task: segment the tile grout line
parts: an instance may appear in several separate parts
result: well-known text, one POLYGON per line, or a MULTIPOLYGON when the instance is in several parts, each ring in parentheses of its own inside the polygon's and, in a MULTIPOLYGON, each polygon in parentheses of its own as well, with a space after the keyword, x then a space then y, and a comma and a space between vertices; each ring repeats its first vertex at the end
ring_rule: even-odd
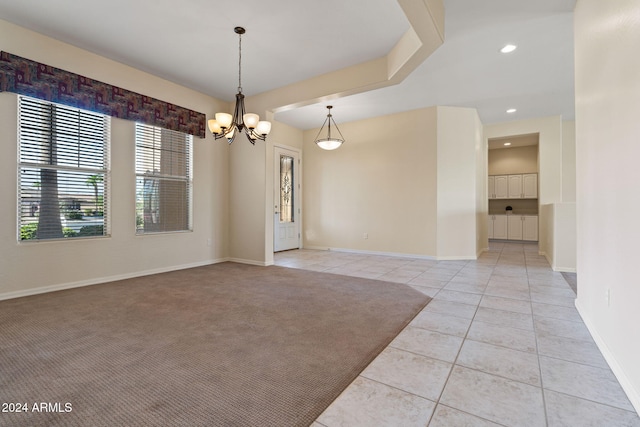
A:
POLYGON ((545 393, 544 380, 542 370, 542 365, 540 357, 540 346, 539 346, 537 330, 535 322, 535 317, 533 307, 533 302, 531 298, 531 286, 529 283, 529 269, 525 256, 525 265, 527 277, 527 282, 529 290, 530 298, 529 302, 530 302, 532 317, 532 323, 536 348, 536 354, 538 362, 538 369, 540 377, 540 386, 545 422, 548 427, 549 423, 549 418, 547 409, 547 405, 545 393))
MULTIPOLYGON (((436 405, 433 412, 430 417, 427 425, 428 427, 433 419, 434 415, 446 388, 450 380, 463 347, 467 339, 471 325, 472 325, 480 305, 480 302, 476 307, 473 316, 470 321, 465 333, 464 337, 461 337, 462 341, 454 359, 446 379, 436 401, 436 405)), ((447 283, 446 287, 451 281, 456 276, 454 275, 447 283)), ((467 413, 466 411, 461 410, 457 408, 453 408, 453 409, 467 413)), ((476 417, 481 418, 476 415, 470 414, 476 417)), ((441 290, 445 288, 443 287, 441 290)), ((444 405, 448 407, 450 406, 444 405)), ((492 273, 493 275, 493 268, 492 273)))

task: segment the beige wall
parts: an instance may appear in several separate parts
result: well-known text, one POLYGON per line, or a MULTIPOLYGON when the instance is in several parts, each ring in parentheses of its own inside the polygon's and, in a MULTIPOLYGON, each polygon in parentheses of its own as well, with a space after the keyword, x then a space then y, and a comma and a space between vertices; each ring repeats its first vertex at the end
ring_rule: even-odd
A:
POLYGON ((526 146, 524 147, 518 147, 499 149, 493 149, 488 151, 488 163, 489 175, 519 174, 524 173, 538 173, 538 146, 526 146))
MULTIPOLYGON (((273 249, 274 163, 273 159, 274 145, 286 146, 298 149, 302 148, 303 132, 281 123, 272 122, 272 130, 265 142, 257 141, 255 146, 251 145, 244 135, 238 136, 230 148, 230 186, 229 205, 230 219, 229 224, 230 256, 233 261, 259 265, 273 265, 273 249)), ((264 117, 272 121, 272 115, 265 111, 264 117)), ((247 109, 251 106, 251 100, 247 100, 247 109)))
POLYGON ((553 220, 554 222, 553 227, 554 255, 552 258, 554 263, 552 266, 554 270, 565 272, 577 272, 577 247, 576 212, 576 202, 554 203, 553 220))
POLYGON ((339 125, 346 142, 339 150, 324 151, 315 146, 313 140, 317 134, 317 129, 304 132, 304 190, 303 217, 304 225, 304 246, 308 248, 329 248, 368 252, 420 255, 442 259, 473 258, 484 247, 479 234, 478 204, 485 196, 486 161, 480 122, 475 109, 434 107, 339 125))
MULTIPOLYGON (((95 283, 112 279, 214 262, 229 257, 228 212, 228 146, 208 136, 204 139, 194 138, 194 199, 193 232, 140 236, 135 234, 134 122, 115 119, 111 120, 111 237, 107 238, 61 241, 18 243, 16 210, 17 184, 16 158, 17 154, 17 95, 10 93, 0 93, 0 143, 3 147, 3 154, 0 158, 0 198, 5 201, 0 212, 0 298, 22 295, 58 287, 95 283)), ((229 109, 227 104, 148 74, 32 32, 0 20, 0 49, 15 54, 77 73, 211 115, 217 110, 229 109)))
POLYGON ((575 125, 575 121, 563 121, 562 152, 562 201, 571 203, 576 201, 576 148, 575 125))
POLYGON ((638 116, 640 109, 640 58, 637 51, 640 44, 640 3, 636 0, 620 0, 613 2, 594 0, 578 0, 575 10, 576 123, 577 181, 578 271, 579 275, 577 307, 603 353, 635 407, 640 413, 640 335, 637 328, 640 323, 640 289, 638 271, 640 224, 638 220, 640 201, 638 160, 640 156, 640 130, 638 116))
POLYGON ((437 107, 437 259, 471 259, 477 257, 479 241, 477 225, 477 200, 479 196, 477 183, 486 181, 485 167, 479 168, 477 145, 481 143, 481 124, 476 110, 468 108, 437 107))
POLYGON ((488 185, 485 176, 488 176, 488 142, 483 136, 483 126, 478 117, 475 140, 476 138, 476 169, 478 176, 476 183, 476 250, 479 256, 484 251, 488 251, 488 225, 487 216, 489 212, 489 207, 487 202, 488 198, 488 185))
POLYGON ((320 150, 313 142, 318 129, 304 132, 303 167, 304 200, 303 205, 303 232, 304 246, 308 248, 334 248, 364 251, 436 256, 437 149, 436 128, 438 110, 434 107, 374 119, 338 124, 346 141, 341 148, 333 151, 320 150), (362 238, 368 232, 368 239, 362 238))

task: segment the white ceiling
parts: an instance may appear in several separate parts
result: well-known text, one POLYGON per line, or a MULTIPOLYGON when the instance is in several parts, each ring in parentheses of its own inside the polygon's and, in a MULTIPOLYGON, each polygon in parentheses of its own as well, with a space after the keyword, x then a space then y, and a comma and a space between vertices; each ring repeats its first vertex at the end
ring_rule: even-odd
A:
MULTIPOLYGON (((242 84, 245 95, 250 96, 386 55, 409 28, 409 24, 396 0, 269 0, 183 0, 179 2, 166 0, 85 0, 81 2, 74 0, 0 0, 0 18, 148 72, 223 100, 233 101, 238 81, 238 36, 232 31, 236 25, 248 29, 242 40, 242 84)), ((574 113, 573 70, 573 10, 576 0, 443 0, 445 7, 445 43, 399 85, 332 100, 334 119, 339 123, 436 105, 477 108, 483 124, 554 115, 572 120, 574 113), (517 51, 506 55, 498 52, 506 42, 518 45, 517 51), (506 114, 506 108, 518 108, 515 114, 506 114)), ((326 115, 326 102, 276 113, 276 120, 304 129, 320 127, 326 115)))

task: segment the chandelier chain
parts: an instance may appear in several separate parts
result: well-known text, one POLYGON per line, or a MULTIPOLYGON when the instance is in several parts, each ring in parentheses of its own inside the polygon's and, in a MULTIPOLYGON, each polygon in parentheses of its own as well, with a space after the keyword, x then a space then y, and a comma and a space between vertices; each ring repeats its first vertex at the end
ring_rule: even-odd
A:
POLYGON ((239 37, 239 53, 238 80, 238 90, 241 94, 242 91, 241 78, 241 68, 242 52, 241 47, 242 39, 242 35, 240 32, 239 37))

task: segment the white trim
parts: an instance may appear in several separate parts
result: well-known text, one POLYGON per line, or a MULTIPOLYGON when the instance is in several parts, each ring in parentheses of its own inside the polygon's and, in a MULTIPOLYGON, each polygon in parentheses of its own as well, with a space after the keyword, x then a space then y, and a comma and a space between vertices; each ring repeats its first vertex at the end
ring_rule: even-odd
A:
POLYGON ((553 262, 549 255, 545 252, 544 251, 540 251, 537 253, 541 256, 544 256, 547 261, 551 267, 552 265, 553 267, 553 262))
POLYGON ((484 247, 486 248, 480 248, 476 255, 476 259, 480 258, 481 255, 485 252, 489 252, 490 248, 488 247, 484 247))
POLYGON ((370 255, 377 255, 394 257, 419 259, 434 260, 449 260, 453 261, 460 260, 476 260, 478 257, 468 256, 458 256, 436 257, 428 255, 424 255, 405 253, 374 251, 360 250, 341 248, 328 247, 310 246, 305 246, 304 249, 322 250, 326 250, 330 251, 352 253, 370 255))
POLYGON ((228 258, 227 261, 239 263, 244 264, 260 266, 267 266, 274 265, 273 261, 268 262, 264 262, 252 260, 236 258, 228 258))
POLYGON ((377 255, 394 257, 405 258, 423 259, 432 260, 436 260, 436 257, 425 255, 423 255, 404 253, 387 252, 375 251, 357 250, 353 249, 339 248, 330 247, 312 246, 304 246, 303 249, 331 251, 340 252, 360 254, 371 255, 377 255))
POLYGON ((578 269, 574 268, 568 267, 563 267, 553 266, 552 269, 557 272, 576 273, 578 269))
POLYGON ((97 278, 75 282, 61 284, 23 290, 4 293, 0 294, 0 301, 34 295, 57 291, 100 284, 115 281, 161 273, 186 269, 220 263, 230 260, 226 258, 218 259, 199 262, 155 269, 105 277, 97 278))
POLYGON ((436 257, 437 260, 456 261, 459 260, 466 260, 468 261, 477 260, 477 256, 446 256, 444 257, 436 257))
POLYGON ((584 316, 580 305, 578 299, 575 300, 575 305, 582 319, 606 361, 610 367, 613 373, 618 380, 623 390, 626 394, 637 413, 640 415, 640 391, 635 388, 632 381, 627 376, 622 368, 617 361, 613 353, 612 353, 587 316, 584 316))
MULTIPOLYGON (((302 149, 296 147, 275 143, 273 145, 274 176, 273 187, 273 199, 270 206, 280 205, 279 194, 279 178, 275 177, 280 175, 276 172, 280 166, 276 167, 276 155, 277 150, 281 150, 288 151, 295 154, 298 161, 297 167, 294 171, 294 181, 297 177, 298 188, 294 190, 294 212, 298 219, 297 223, 298 241, 298 247, 284 250, 298 249, 302 249, 303 245, 303 240, 302 236, 303 230, 303 184, 302 149), (299 212, 295 213, 296 209, 299 212)), ((276 250, 276 234, 275 217, 271 222, 273 225, 271 232, 273 238, 272 247, 272 253, 280 252, 276 250)))

